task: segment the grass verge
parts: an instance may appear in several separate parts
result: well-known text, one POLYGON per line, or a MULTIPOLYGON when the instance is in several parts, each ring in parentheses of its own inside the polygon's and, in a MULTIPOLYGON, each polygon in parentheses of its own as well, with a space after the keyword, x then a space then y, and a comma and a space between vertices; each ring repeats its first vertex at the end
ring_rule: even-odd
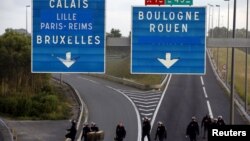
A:
POLYGON ((117 77, 129 79, 137 82, 140 83, 147 85, 151 85, 160 84, 163 78, 163 75, 158 75, 142 74, 138 74, 134 75, 130 73, 130 59, 131 58, 127 57, 123 59, 107 59, 107 69, 106 73, 109 75, 115 76, 117 77))
MULTIPOLYGON (((246 55, 244 51, 240 49, 235 49, 235 88, 237 92, 244 101, 245 99, 245 65, 246 61, 245 57, 246 55)), ((232 49, 228 49, 228 67, 226 67, 226 69, 223 68, 223 66, 227 66, 227 50, 226 48, 222 48, 218 49, 212 49, 213 57, 217 65, 217 60, 218 60, 218 65, 219 71, 221 75, 221 76, 224 80, 228 79, 228 82, 230 85, 231 81, 231 63, 232 49), (216 58, 218 57, 219 59, 216 58), (228 71, 226 71, 227 69, 228 71), (227 72, 227 74, 225 73, 227 72)), ((250 63, 249 65, 250 60, 250 56, 248 53, 248 66, 247 70, 248 76, 247 81, 248 79, 248 92, 247 90, 248 98, 248 103, 250 103, 250 95, 249 97, 250 91, 250 63)))
POLYGON ((68 119, 71 115, 71 105, 69 99, 68 101, 65 95, 65 92, 67 92, 67 88, 63 88, 63 87, 53 82, 53 83, 47 85, 42 88, 41 92, 36 94, 30 95, 26 95, 21 93, 17 93, 5 96, 2 96, 0 100, 0 112, 2 116, 13 119, 24 120, 59 120, 68 119))

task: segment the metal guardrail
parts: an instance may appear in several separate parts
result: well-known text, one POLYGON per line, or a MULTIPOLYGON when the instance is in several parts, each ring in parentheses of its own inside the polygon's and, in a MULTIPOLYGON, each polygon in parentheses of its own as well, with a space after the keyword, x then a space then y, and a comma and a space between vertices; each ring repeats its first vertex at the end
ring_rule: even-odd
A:
MULTIPOLYGON (((249 39, 245 38, 207 38, 206 43, 208 48, 233 48, 231 47, 240 48, 250 48, 250 37, 249 39)), ((106 45, 112 47, 121 46, 126 47, 130 47, 130 38, 128 37, 117 38, 111 37, 107 37, 107 40, 106 45)))
POLYGON ((250 48, 250 37, 249 39, 245 38, 207 38, 207 47, 210 48, 233 48, 231 47, 240 48, 250 48))

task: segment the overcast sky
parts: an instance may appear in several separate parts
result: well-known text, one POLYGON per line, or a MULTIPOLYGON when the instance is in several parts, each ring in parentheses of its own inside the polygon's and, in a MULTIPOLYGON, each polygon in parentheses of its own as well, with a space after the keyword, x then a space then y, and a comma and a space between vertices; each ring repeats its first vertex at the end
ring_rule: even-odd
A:
MULTIPOLYGON (((121 30, 122 35, 128 36, 131 26, 131 6, 144 6, 144 0, 106 0, 106 32, 109 32, 111 28, 115 28, 121 30)), ((32 0, 1 0, 0 9, 0 34, 4 33, 6 28, 12 28, 16 29, 21 28, 26 28, 26 5, 31 5, 32 0)), ((194 3, 193 6, 207 6, 208 3, 214 5, 220 5, 221 16, 220 17, 221 19, 220 26, 227 26, 227 4, 229 3, 222 0, 193 0, 194 3)), ((237 28, 246 28, 246 6, 247 0, 237 0, 237 22, 236 24, 237 28)), ((218 14, 219 8, 214 6, 214 26, 218 26, 218 14)), ((230 0, 230 28, 232 28, 233 10, 233 0, 230 0)), ((31 8, 27 8, 28 12, 28 31, 31 32, 31 8)), ((212 7, 211 10, 212 15, 212 7)))

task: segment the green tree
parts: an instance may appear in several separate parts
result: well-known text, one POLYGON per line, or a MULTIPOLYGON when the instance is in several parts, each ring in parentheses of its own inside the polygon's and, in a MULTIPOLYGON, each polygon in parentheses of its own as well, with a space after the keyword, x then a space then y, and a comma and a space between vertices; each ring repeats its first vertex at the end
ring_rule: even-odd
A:
POLYGON ((4 34, 0 36, 0 77, 1 85, 0 90, 1 88, 0 94, 4 95, 8 94, 23 93, 28 94, 32 94, 39 91, 49 80, 49 79, 48 75, 44 74, 32 74, 31 71, 31 37, 28 35, 23 33, 19 33, 11 29, 6 29, 5 33, 4 34))
POLYGON ((107 37, 120 37, 123 35, 121 34, 119 29, 116 29, 112 28, 110 32, 111 33, 107 33, 107 37))

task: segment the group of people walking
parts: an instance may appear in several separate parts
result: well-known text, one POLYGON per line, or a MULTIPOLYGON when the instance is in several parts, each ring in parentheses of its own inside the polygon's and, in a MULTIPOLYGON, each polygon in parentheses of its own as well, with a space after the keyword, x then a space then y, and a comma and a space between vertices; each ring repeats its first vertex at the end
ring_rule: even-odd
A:
MULTIPOLYGON (((150 120, 146 117, 143 119, 142 128, 142 136, 141 141, 144 141, 144 138, 147 137, 148 141, 152 141, 151 140, 150 134, 151 128, 150 120)), ((162 140, 167 139, 167 132, 166 128, 162 122, 160 121, 159 120, 155 135, 155 138, 153 139, 157 140, 157 137, 159 141, 164 141, 162 140)))
MULTIPOLYGON (((96 125, 96 123, 92 122, 90 126, 88 125, 90 124, 85 123, 82 129, 82 132, 81 141, 84 137, 84 141, 87 141, 87 134, 91 132, 95 132, 95 133, 99 131, 99 129, 96 125)), ((77 121, 73 120, 71 122, 71 126, 68 130, 67 128, 68 133, 65 135, 66 139, 70 139, 70 141, 75 141, 76 133, 77 133, 76 122, 77 121)))
MULTIPOLYGON (((218 118, 212 118, 208 115, 205 115, 202 120, 201 123, 201 130, 203 127, 203 139, 205 139, 208 132, 209 128, 214 128, 225 125, 225 123, 222 117, 223 116, 218 116, 218 118)), ((187 139, 189 137, 191 141, 196 141, 199 134, 199 125, 197 121, 195 116, 193 116, 190 123, 188 125, 186 129, 186 135, 187 139)), ((95 133, 99 131, 99 129, 94 122, 92 122, 89 127, 89 124, 85 123, 82 129, 82 133, 81 140, 88 141, 88 134, 92 132, 93 133, 94 132, 95 133)), ((167 130, 164 124, 160 121, 159 120, 158 125, 155 134, 155 140, 162 141, 167 139, 167 130)), ((147 136, 148 141, 151 141, 150 133, 151 131, 151 126, 149 118, 145 117, 143 120, 142 125, 142 136, 141 141, 143 141, 147 136)), ((117 141, 123 141, 126 136, 126 130, 122 122, 121 122, 116 126, 116 130, 114 140, 117 141)), ((76 123, 73 119, 71 129, 66 129, 70 132, 66 134, 66 138, 70 138, 73 141, 75 140, 75 138, 77 131, 76 127, 76 123)))
POLYGON ((89 125, 88 123, 84 123, 83 130, 82 128, 82 133, 81 140, 84 139, 84 141, 88 141, 88 135, 90 132, 94 132, 95 133, 99 131, 99 129, 96 124, 97 123, 92 122, 90 126, 89 125))
MULTIPOLYGON (((214 118, 212 119, 209 115, 205 115, 202 120, 201 124, 201 128, 203 128, 203 139, 205 139, 208 132, 209 128, 214 128, 225 125, 225 123, 222 117, 223 116, 218 116, 218 118, 214 118)), ((199 136, 199 125, 197 121, 196 122, 196 118, 197 117, 193 116, 191 121, 188 125, 186 131, 186 137, 189 137, 190 139, 190 141, 196 141, 197 139, 198 134, 199 136)))

